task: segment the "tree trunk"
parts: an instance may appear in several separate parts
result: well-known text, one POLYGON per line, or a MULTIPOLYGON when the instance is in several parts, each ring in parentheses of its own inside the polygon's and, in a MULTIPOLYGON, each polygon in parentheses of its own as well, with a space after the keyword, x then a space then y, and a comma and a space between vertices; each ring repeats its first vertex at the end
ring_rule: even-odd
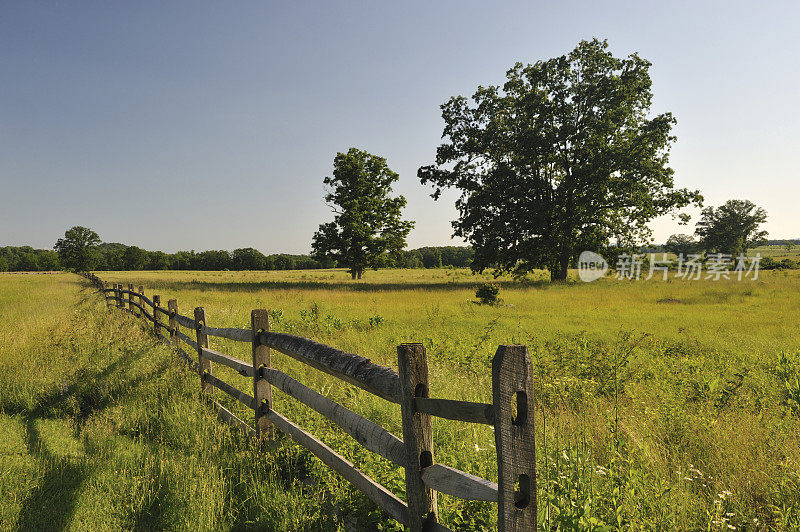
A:
POLYGON ((565 248, 559 255, 558 259, 554 261, 550 268, 551 282, 556 281, 566 281, 567 277, 569 264, 572 256, 571 250, 565 248))
POLYGON ((567 268, 562 268, 560 264, 551 267, 550 272, 551 278, 551 282, 558 281, 565 281, 567 277, 567 268))
POLYGON ((360 269, 357 273, 357 279, 361 280, 362 276, 363 271, 361 270, 360 269))
POLYGON ((350 271, 352 280, 356 280, 357 274, 356 270, 352 270, 350 271))

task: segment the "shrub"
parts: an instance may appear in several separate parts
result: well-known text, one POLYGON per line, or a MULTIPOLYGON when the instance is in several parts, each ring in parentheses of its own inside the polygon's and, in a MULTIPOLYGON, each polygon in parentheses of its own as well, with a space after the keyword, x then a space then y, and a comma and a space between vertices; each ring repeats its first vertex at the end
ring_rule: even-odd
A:
POLYGON ((485 304, 494 305, 500 303, 501 301, 498 297, 500 289, 499 284, 493 283, 487 283, 478 288, 475 293, 481 304, 485 304))

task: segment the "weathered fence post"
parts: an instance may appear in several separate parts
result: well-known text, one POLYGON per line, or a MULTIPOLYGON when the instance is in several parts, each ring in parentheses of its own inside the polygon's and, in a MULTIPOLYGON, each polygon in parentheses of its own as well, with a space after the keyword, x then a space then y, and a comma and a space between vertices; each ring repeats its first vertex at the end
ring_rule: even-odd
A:
POLYGON ((178 307, 176 299, 170 299, 168 302, 169 319, 170 335, 170 339, 171 345, 178 347, 178 341, 177 332, 179 327, 176 316, 178 312, 178 307))
POLYGON ((136 313, 134 309, 135 308, 133 303, 134 299, 134 285, 132 284, 128 284, 128 308, 131 313, 135 315, 136 315, 136 313))
POLYGON ((142 312, 141 317, 146 320, 145 309, 146 307, 143 299, 144 293, 144 288, 140 284, 139 289, 139 302, 141 306, 141 310, 142 312))
POLYGON ((537 493, 535 447, 533 367, 525 345, 506 345, 498 348, 492 363, 492 386, 495 417, 494 426, 498 468, 498 530, 535 530, 537 523, 537 493))
POLYGON ((407 461, 405 466, 406 494, 410 517, 409 528, 414 532, 421 531, 427 523, 438 522, 438 509, 436 492, 425 486, 421 475, 422 469, 433 464, 433 450, 431 416, 416 411, 414 397, 428 397, 428 371, 425 347, 421 344, 400 344, 398 348, 398 368, 401 390, 400 404, 401 408, 403 438, 406 449, 407 461))
POLYGON ((205 312, 203 307, 196 307, 194 311, 196 335, 200 378, 201 382, 201 391, 206 392, 210 391, 213 386, 209 383, 205 383, 205 373, 212 374, 212 368, 210 360, 203 358, 202 349, 209 346, 207 334, 202 331, 202 326, 206 325, 206 319, 205 312))
POLYGON ((253 337, 252 348, 252 356, 254 373, 253 380, 254 397, 256 401, 255 420, 257 435, 270 440, 274 439, 274 429, 273 425, 266 416, 267 411, 272 407, 272 387, 264 377, 261 370, 271 367, 271 351, 267 346, 262 344, 260 333, 269 331, 269 315, 266 309, 256 309, 251 311, 251 328, 253 337))
POLYGON ((109 288, 109 283, 104 281, 103 285, 105 301, 107 306, 109 306, 109 292, 107 291, 109 288))
POLYGON ((144 289, 142 285, 139 285, 138 290, 138 302, 140 306, 140 310, 139 315, 141 318, 145 318, 144 310, 145 308, 145 304, 142 297, 144 294, 144 289))
POLYGON ((122 289, 123 291, 122 284, 117 283, 119 284, 116 284, 117 289, 117 293, 116 294, 118 298, 117 300, 117 304, 118 308, 124 308, 124 303, 122 289))
POLYGON ((160 319, 160 315, 157 309, 160 305, 160 295, 156 295, 154 294, 152 298, 153 304, 153 313, 152 311, 153 319, 154 333, 157 338, 160 338, 160 325, 161 327, 160 319))

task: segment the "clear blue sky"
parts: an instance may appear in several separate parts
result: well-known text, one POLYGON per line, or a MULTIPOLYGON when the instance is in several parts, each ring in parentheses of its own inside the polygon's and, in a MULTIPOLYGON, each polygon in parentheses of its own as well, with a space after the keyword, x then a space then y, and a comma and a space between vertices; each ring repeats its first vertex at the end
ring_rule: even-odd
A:
MULTIPOLYGON (((456 215, 452 193, 435 203, 416 178, 416 168, 432 161, 443 129, 438 106, 453 94, 471 95, 479 84, 501 84, 506 70, 516 61, 531 62, 567 53, 580 39, 607 38, 616 56, 636 51, 653 63, 654 112, 672 111, 678 120, 672 158, 678 185, 702 190, 708 204, 717 205, 730 198, 748 198, 768 211, 771 238, 800 237, 800 127, 800 46, 797 39, 799 2, 382 2, 346 2, 6 1, 0 10, 0 244, 49 248, 72 224, 93 227, 103 239, 167 251, 255 247, 265 252, 308 252, 313 231, 332 216, 324 205, 322 179, 330 173, 335 152, 355 146, 386 157, 401 179, 395 190, 409 199, 405 215, 418 223, 409 238, 409 246, 452 244, 450 222, 456 215)), ((668 219, 653 222, 656 242, 681 229, 668 219)))

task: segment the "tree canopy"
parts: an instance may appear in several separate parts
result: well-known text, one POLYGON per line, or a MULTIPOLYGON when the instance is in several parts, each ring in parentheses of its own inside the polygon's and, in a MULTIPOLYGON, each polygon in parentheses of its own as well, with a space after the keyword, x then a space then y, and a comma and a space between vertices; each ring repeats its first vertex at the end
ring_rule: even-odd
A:
POLYGON ((65 236, 57 241, 54 248, 58 253, 61 263, 64 267, 78 271, 87 271, 93 269, 98 262, 100 258, 97 247, 100 243, 100 239, 97 233, 88 228, 80 226, 75 226, 65 232, 65 236))
POLYGON ((599 250, 613 241, 618 245, 641 244, 651 236, 647 224, 652 218, 703 199, 699 193, 673 187, 673 171, 668 165, 669 147, 676 138, 669 133, 676 120, 669 112, 649 117, 652 96, 649 62, 634 54, 622 59, 612 56, 605 41, 582 41, 570 54, 529 65, 518 63, 508 71, 505 86, 479 86, 470 103, 464 96, 453 97, 441 107, 446 141, 437 150, 436 162, 417 171, 422 183, 434 185, 433 197, 438 199, 443 188, 455 188, 462 192, 456 203, 461 218, 453 222, 454 234, 468 240, 474 248, 473 270, 495 267, 499 271, 523 271, 546 266, 555 280, 565 279, 569 265, 582 250, 599 250))
POLYGON ((262 270, 266 269, 267 259, 265 255, 253 248, 241 248, 234 250, 232 257, 232 265, 234 270, 262 270))
POLYGON ((668 238, 664 247, 665 250, 672 253, 685 256, 696 253, 698 250, 698 244, 691 235, 681 234, 673 234, 668 238))
POLYGON ((334 159, 334 175, 324 178, 324 184, 330 188, 324 199, 335 213, 334 221, 320 225, 313 238, 312 254, 319 261, 336 261, 339 266, 348 268, 353 278, 360 278, 366 268, 376 268, 386 265, 392 254, 397 254, 405 247, 407 235, 413 226, 413 222, 401 220, 401 210, 407 203, 403 196, 391 197, 392 185, 400 177, 388 167, 385 159, 351 147, 347 153, 337 153, 334 159))
POLYGON ((701 217, 696 226, 696 234, 700 239, 703 247, 707 252, 725 253, 737 256, 745 252, 750 248, 766 243, 767 231, 758 229, 760 225, 766 222, 767 215, 766 211, 747 200, 730 200, 718 208, 710 206, 702 210, 701 217))

